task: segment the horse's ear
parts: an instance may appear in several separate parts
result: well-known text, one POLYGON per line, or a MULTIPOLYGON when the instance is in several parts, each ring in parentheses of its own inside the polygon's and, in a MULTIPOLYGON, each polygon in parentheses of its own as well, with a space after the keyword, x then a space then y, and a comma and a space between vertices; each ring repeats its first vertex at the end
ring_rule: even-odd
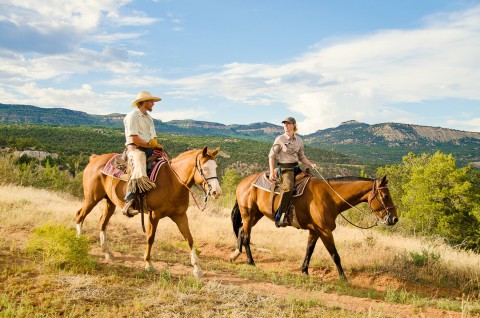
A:
POLYGON ((220 147, 218 147, 213 151, 212 152, 211 154, 214 158, 216 156, 219 151, 220 147))
POLYGON ((387 176, 385 175, 382 179, 380 183, 380 185, 384 186, 387 185, 388 181, 387 180, 387 176))
POLYGON ((202 156, 204 156, 205 157, 207 153, 207 146, 204 146, 203 150, 202 151, 202 156))

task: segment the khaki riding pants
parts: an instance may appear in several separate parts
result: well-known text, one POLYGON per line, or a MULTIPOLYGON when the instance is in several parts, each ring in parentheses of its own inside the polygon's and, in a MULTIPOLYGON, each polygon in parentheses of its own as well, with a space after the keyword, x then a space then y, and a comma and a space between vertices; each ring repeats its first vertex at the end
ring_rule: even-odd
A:
POLYGON ((281 168, 280 179, 280 185, 281 189, 280 196, 280 203, 276 213, 275 218, 277 222, 280 220, 281 215, 287 211, 290 202, 293 195, 294 183, 295 182, 294 177, 294 168, 281 168))
POLYGON ((145 152, 134 145, 128 145, 127 152, 128 164, 131 170, 130 177, 127 187, 127 193, 143 193, 148 191, 156 187, 154 183, 150 181, 147 175, 147 169, 146 156, 145 152))

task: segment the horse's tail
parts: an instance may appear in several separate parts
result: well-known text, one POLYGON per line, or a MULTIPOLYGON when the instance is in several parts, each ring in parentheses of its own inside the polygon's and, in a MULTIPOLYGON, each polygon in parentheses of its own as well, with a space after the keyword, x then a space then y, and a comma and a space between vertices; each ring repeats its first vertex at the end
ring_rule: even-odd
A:
POLYGON ((234 232, 236 236, 237 238, 238 236, 239 230, 242 226, 243 224, 241 215, 237 200, 236 199, 235 204, 232 210, 231 217, 234 232))

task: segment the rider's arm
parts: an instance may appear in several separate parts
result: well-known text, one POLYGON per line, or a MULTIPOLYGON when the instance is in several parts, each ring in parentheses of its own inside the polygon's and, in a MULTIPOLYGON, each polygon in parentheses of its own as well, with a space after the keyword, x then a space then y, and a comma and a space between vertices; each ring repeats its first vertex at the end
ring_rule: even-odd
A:
POLYGON ((150 148, 149 143, 146 141, 145 141, 137 135, 131 135, 132 140, 134 144, 140 147, 146 148, 150 148))

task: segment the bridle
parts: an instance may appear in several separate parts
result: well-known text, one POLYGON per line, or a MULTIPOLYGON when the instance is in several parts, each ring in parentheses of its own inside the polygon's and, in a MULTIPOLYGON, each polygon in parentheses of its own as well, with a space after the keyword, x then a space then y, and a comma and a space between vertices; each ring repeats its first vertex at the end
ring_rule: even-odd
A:
POLYGON ((393 205, 389 207, 388 208, 384 202, 384 198, 379 190, 384 189, 389 189, 385 186, 381 187, 377 187, 377 184, 374 179, 371 193, 372 193, 371 197, 368 199, 368 203, 371 210, 377 216, 379 211, 383 210, 381 216, 378 218, 382 219, 381 223, 386 224, 388 221, 391 215, 390 210, 397 208, 393 205), (372 201, 375 200, 381 205, 381 208, 379 209, 374 210, 372 206, 372 201))
POLYGON ((209 180, 216 179, 218 180, 218 177, 216 175, 212 177, 207 178, 203 172, 203 170, 199 160, 198 157, 201 154, 197 154, 195 161, 195 171, 198 171, 201 176, 203 179, 202 184, 202 188, 205 194, 204 199, 204 209, 207 203, 208 197, 212 189, 213 188, 209 182, 209 180), (207 187, 204 187, 206 183, 207 187), (207 188, 206 190, 204 189, 207 188))
MULTIPOLYGON (((379 199, 376 197, 380 194, 379 190, 387 188, 388 187, 376 187, 376 179, 373 179, 372 192, 371 190, 372 195, 371 199, 368 199, 367 201, 371 210, 377 217, 372 226, 364 227, 355 224, 349 220, 341 213, 340 214, 347 222, 356 227, 362 229, 369 229, 373 227, 378 225, 378 223, 387 224, 390 216, 391 216, 390 209, 394 209, 395 205, 390 207, 386 207, 385 203, 383 202, 383 198, 379 199), (381 209, 374 210, 371 203, 375 198, 379 202, 383 209, 382 217, 378 217, 376 212, 377 212, 381 209)), ((356 209, 363 213, 357 206, 354 206, 344 199, 330 184, 328 180, 324 178, 322 174, 316 169, 314 169, 320 176, 335 194, 345 203, 352 208, 356 209)))

